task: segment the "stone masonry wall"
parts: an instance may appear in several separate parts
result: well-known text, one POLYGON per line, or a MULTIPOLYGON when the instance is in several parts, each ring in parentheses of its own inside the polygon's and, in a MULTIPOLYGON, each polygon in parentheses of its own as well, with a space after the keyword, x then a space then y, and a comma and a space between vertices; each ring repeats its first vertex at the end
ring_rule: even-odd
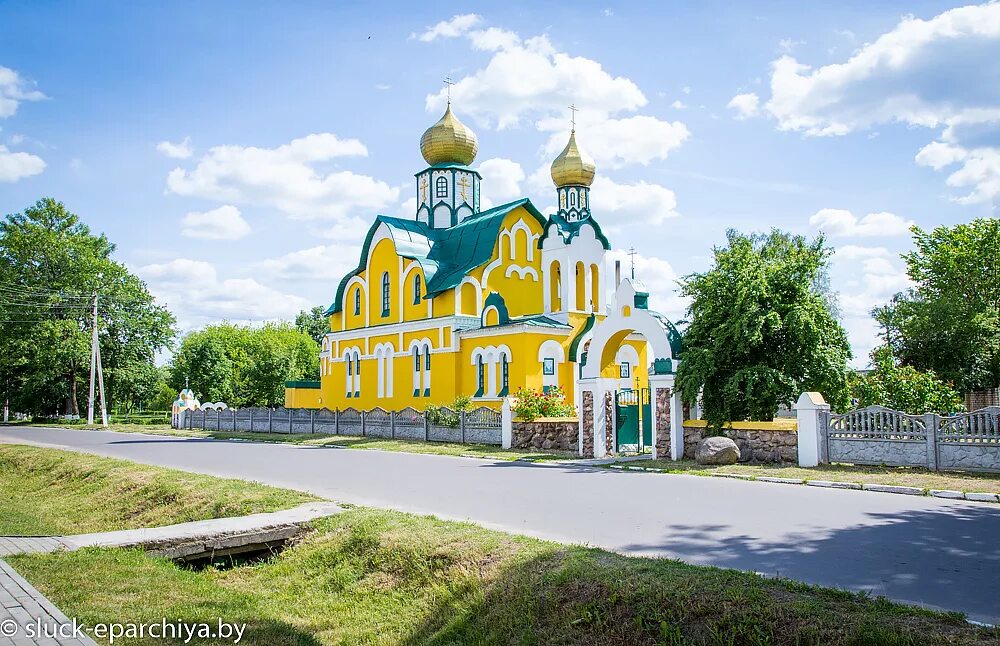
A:
MULTIPOLYGON (((740 462, 783 463, 798 463, 797 435, 796 431, 774 430, 762 430, 724 429, 722 434, 734 440, 740 450, 740 462)), ((704 428, 684 426, 684 458, 694 459, 696 448, 703 436, 704 428)))
POLYGON ((614 449, 614 430, 613 401, 613 394, 606 391, 604 400, 605 408, 605 452, 607 456, 612 453, 614 449))
POLYGON ((594 397, 592 391, 583 391, 582 404, 581 409, 583 428, 582 439, 583 444, 582 451, 582 457, 592 458, 594 455, 594 439, 593 435, 594 421, 594 397))
POLYGON ((671 454, 670 452, 671 440, 671 390, 668 388, 660 388, 656 390, 656 398, 655 402, 656 410, 656 431, 657 435, 654 439, 656 455, 658 459, 669 459, 671 454))
POLYGON ((520 421, 514 420, 512 427, 512 447, 518 449, 537 449, 569 451, 577 452, 578 447, 578 422, 574 420, 546 420, 520 421))

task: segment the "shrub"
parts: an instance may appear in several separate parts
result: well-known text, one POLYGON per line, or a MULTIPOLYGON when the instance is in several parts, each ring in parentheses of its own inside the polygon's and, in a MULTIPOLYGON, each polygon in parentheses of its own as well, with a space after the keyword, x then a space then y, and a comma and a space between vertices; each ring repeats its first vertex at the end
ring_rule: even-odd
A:
POLYGON ((949 383, 942 380, 932 371, 921 371, 911 366, 898 364, 890 348, 883 346, 873 351, 871 357, 874 369, 867 375, 852 377, 850 381, 851 395, 859 407, 878 405, 912 414, 922 414, 926 412, 950 413, 963 410, 963 398, 949 383))
POLYGON ((565 395, 561 389, 556 387, 543 392, 522 388, 515 393, 516 403, 513 410, 517 418, 528 421, 541 417, 561 417, 572 416, 576 414, 576 408, 566 402, 565 395))

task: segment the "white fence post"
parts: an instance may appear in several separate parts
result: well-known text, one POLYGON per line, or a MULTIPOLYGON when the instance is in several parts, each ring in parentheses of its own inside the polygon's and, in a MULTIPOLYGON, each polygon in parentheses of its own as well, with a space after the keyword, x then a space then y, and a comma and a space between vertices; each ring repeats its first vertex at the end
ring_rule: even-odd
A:
POLYGON ((822 412, 830 411, 830 406, 825 401, 821 394, 817 392, 803 392, 795 405, 798 424, 797 423, 798 464, 803 467, 813 467, 818 465, 820 460, 821 432, 820 416, 822 412))
POLYGON ((503 450, 512 448, 512 423, 513 415, 509 396, 503 399, 501 410, 501 440, 503 450))
POLYGON ((925 413, 924 417, 926 437, 927 453, 927 468, 931 470, 938 470, 937 447, 937 432, 939 425, 939 418, 937 414, 933 413, 925 413))

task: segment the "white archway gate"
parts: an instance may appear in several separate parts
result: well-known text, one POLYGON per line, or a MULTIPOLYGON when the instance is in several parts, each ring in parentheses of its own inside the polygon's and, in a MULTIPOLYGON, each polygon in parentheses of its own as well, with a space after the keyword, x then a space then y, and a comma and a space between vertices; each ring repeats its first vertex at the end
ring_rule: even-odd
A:
POLYGON ((680 393, 675 387, 675 368, 677 363, 667 332, 656 315, 645 308, 646 292, 636 290, 637 282, 627 278, 622 280, 616 291, 613 309, 605 319, 595 325, 579 381, 580 405, 578 445, 582 457, 604 458, 613 449, 614 417, 614 395, 620 384, 618 377, 601 376, 614 363, 616 354, 628 336, 634 333, 642 334, 652 348, 654 371, 648 376, 652 408, 653 458, 681 459, 683 452, 683 412, 680 393))

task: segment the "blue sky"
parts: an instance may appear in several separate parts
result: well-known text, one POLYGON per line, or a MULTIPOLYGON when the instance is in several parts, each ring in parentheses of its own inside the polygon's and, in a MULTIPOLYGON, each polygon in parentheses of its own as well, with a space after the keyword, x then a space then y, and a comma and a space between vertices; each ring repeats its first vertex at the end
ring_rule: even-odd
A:
POLYGON ((678 319, 685 307, 674 291, 677 277, 709 267, 712 246, 722 243, 727 227, 756 232, 774 227, 814 236, 822 229, 837 248, 830 274, 860 366, 876 340, 867 311, 907 285, 898 254, 910 248, 909 223, 930 227, 995 214, 1000 186, 1000 6, 939 3, 506 3, 456 15, 453 3, 303 3, 115 3, 0 2, 0 213, 16 212, 43 196, 55 196, 118 244, 118 253, 174 311, 185 330, 219 319, 256 321, 292 316, 299 308, 328 303, 375 213, 410 216, 415 172, 423 168, 418 137, 443 111, 443 77, 451 76, 455 111, 478 134, 484 194, 493 204, 526 195, 544 211, 555 203, 547 166, 568 135, 570 102, 579 105, 579 142, 599 164, 592 205, 617 250, 637 249, 637 272, 652 289, 654 306, 678 319))

